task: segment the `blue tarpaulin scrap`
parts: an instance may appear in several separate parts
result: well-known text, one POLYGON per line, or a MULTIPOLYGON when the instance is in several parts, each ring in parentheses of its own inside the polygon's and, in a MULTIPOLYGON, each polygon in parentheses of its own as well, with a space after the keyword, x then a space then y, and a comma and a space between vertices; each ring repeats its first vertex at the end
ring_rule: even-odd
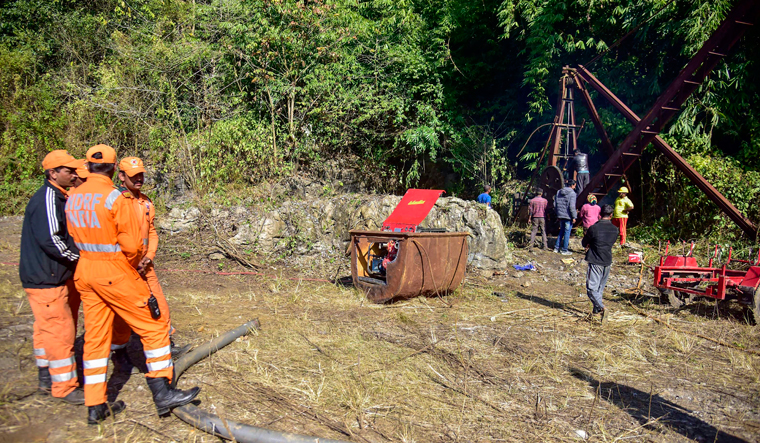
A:
POLYGON ((514 269, 520 271, 531 271, 536 269, 533 265, 532 263, 528 263, 524 265, 513 265, 514 269))

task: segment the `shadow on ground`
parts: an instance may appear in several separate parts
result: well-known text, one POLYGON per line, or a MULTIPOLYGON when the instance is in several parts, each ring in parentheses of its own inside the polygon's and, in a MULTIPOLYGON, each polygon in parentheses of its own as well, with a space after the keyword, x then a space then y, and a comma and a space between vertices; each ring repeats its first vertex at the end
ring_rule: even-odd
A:
POLYGON ((587 382, 593 389, 598 391, 599 398, 616 406, 638 421, 644 428, 657 431, 657 424, 665 425, 671 430, 691 439, 702 441, 729 443, 748 443, 746 440, 727 434, 699 418, 691 414, 690 411, 658 395, 653 395, 629 386, 610 382, 601 382, 580 369, 571 367, 570 371, 573 376, 587 382))
POLYGON ((354 287, 353 281, 353 277, 351 276, 345 276, 339 278, 335 280, 335 284, 339 286, 346 287, 354 287))
POLYGON ((518 291, 513 294, 519 298, 529 301, 554 309, 558 309, 582 316, 586 316, 588 312, 582 310, 573 305, 577 304, 588 307, 590 304, 589 300, 584 298, 583 303, 574 302, 566 303, 554 301, 532 294, 526 294, 518 291))

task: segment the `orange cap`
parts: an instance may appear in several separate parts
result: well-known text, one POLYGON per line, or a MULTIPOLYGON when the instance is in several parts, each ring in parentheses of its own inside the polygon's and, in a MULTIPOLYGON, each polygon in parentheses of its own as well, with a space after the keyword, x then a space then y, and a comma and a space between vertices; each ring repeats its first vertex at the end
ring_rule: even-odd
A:
POLYGON ((137 157, 127 157, 122 159, 119 163, 119 167, 120 171, 124 172, 130 177, 131 177, 139 173, 145 173, 144 165, 142 160, 137 157))
POLYGON ((63 166, 74 168, 78 166, 76 164, 77 160, 65 150, 54 150, 46 155, 42 162, 42 166, 45 170, 57 168, 63 166))
POLYGON ((116 163, 116 154, 115 150, 111 147, 103 144, 99 144, 92 147, 87 151, 86 156, 86 160, 91 163, 116 163), (92 157, 97 153, 101 153, 101 158, 96 158, 92 157))
POLYGON ((89 175, 89 171, 85 168, 86 159, 78 159, 80 160, 76 160, 76 175, 82 179, 86 179, 89 175))

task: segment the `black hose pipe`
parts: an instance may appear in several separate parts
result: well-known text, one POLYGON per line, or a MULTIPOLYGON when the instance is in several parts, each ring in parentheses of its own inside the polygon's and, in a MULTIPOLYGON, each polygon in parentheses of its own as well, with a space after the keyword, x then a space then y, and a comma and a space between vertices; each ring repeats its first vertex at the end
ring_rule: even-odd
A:
MULTIPOLYGON (((240 443, 348 443, 344 441, 332 440, 274 431, 228 420, 223 420, 218 416, 206 412, 191 404, 172 409, 173 414, 185 422, 203 431, 228 440, 234 440, 240 443)), ((261 326, 258 319, 254 319, 224 334, 184 355, 175 362, 175 375, 172 381, 173 385, 186 369, 236 340, 238 338, 261 326)))
POLYGON ((174 362, 174 367, 175 375, 173 379, 173 386, 186 369, 231 343, 241 336, 248 334, 252 330, 261 328, 258 319, 254 319, 216 338, 186 354, 174 362))

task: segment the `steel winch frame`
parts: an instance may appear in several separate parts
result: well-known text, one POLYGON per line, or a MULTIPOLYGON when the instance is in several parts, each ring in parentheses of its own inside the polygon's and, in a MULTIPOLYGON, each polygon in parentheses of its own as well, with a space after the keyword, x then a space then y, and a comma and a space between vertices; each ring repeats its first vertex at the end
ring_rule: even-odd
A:
POLYGON ((750 26, 754 26, 760 16, 760 0, 743 0, 736 4, 718 28, 660 96, 642 119, 613 93, 582 64, 575 67, 565 66, 559 84, 560 91, 553 126, 547 143, 548 155, 548 167, 543 171, 540 183, 551 203, 556 192, 562 187, 561 172, 557 166, 560 159, 568 157, 568 152, 562 153, 562 139, 566 142, 566 150, 577 145, 577 137, 583 125, 576 125, 574 103, 576 90, 587 110, 604 150, 609 157, 587 186, 578 196, 576 204, 578 209, 586 202, 589 192, 601 199, 614 190, 619 180, 625 177, 626 172, 642 155, 645 148, 651 143, 682 173, 712 201, 754 241, 758 235, 758 227, 714 187, 665 141, 659 135, 669 121, 679 113, 684 103, 735 45, 750 26), (609 138, 589 93, 589 87, 593 89, 627 119, 635 127, 616 149, 609 138))

